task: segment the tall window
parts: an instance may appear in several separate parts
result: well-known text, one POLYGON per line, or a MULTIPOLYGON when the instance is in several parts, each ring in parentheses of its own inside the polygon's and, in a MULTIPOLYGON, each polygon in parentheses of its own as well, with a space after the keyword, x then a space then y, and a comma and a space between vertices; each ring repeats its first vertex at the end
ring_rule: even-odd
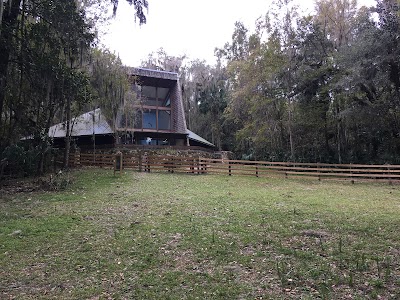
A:
POLYGON ((139 88, 140 94, 139 98, 140 100, 140 105, 134 105, 138 110, 136 113, 136 117, 135 128, 140 129, 150 129, 160 131, 167 131, 171 130, 171 107, 170 90, 169 88, 149 86, 142 86, 139 88))

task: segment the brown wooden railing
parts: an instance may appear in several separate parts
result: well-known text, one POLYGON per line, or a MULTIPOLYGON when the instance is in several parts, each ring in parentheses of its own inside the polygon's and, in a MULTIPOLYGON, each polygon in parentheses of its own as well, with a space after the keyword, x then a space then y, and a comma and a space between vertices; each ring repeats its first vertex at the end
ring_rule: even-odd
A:
MULTIPOLYGON (((263 177, 270 177, 275 176, 286 177, 297 176, 317 178, 319 180, 325 179, 360 180, 369 180, 400 181, 400 165, 376 165, 342 164, 308 163, 280 162, 254 161, 213 159, 208 158, 179 156, 157 155, 149 156, 141 154, 124 154, 122 160, 124 169, 131 169, 144 172, 162 172, 179 173, 202 174, 222 174, 232 176, 237 175, 263 177)), ((113 154, 81 154, 70 154, 70 162, 72 166, 86 166, 113 167, 115 159, 113 154)))
POLYGON ((259 177, 277 175, 286 177, 293 176, 313 177, 320 179, 346 179, 350 180, 365 179, 395 181, 400 180, 400 165, 371 165, 347 164, 304 163, 284 162, 249 161, 235 160, 222 161, 221 160, 201 158, 200 161, 205 167, 205 173, 221 173, 231 175, 249 175, 259 177))

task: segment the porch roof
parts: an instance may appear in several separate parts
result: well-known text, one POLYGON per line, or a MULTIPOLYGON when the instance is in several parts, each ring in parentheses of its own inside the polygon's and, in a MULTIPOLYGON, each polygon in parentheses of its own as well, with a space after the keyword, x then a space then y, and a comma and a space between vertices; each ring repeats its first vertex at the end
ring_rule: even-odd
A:
POLYGON ((211 143, 195 133, 189 130, 187 130, 188 136, 189 139, 194 140, 201 143, 211 147, 215 147, 215 145, 211 143))
MULTIPOLYGON (((114 132, 106 120, 99 107, 93 111, 88 112, 81 115, 73 119, 73 121, 69 123, 72 128, 71 136, 77 136, 100 135, 111 134, 114 132)), ((66 137, 66 122, 62 122, 50 127, 48 135, 53 138, 66 137)))

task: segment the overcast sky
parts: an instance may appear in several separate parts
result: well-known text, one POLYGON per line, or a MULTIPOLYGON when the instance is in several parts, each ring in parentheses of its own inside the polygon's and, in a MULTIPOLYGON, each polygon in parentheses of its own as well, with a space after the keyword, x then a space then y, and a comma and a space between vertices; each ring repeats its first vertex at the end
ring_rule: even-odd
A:
MULTIPOLYGON (((120 56, 124 64, 130 66, 139 66, 141 61, 146 58, 148 54, 162 47, 170 55, 176 56, 185 54, 191 59, 203 59, 211 64, 215 64, 214 53, 215 47, 222 47, 225 43, 231 41, 235 21, 242 21, 246 27, 253 31, 256 19, 267 12, 272 0, 186 0, 149 0, 149 10, 147 16, 147 24, 140 27, 133 19, 134 10, 124 1, 119 1, 117 16, 108 27, 108 33, 101 38, 106 47, 120 56)), ((314 6, 314 0, 295 0, 302 11, 311 12, 314 6)), ((358 0, 359 6, 365 5, 370 6, 375 4, 375 0, 358 0)))

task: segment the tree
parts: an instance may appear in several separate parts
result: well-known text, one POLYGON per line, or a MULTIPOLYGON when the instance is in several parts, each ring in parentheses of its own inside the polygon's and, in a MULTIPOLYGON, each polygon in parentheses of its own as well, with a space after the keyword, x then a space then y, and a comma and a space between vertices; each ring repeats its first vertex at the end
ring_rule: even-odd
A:
MULTIPOLYGON (((148 8, 148 1, 146 0, 126 0, 129 4, 134 6, 135 10, 135 20, 138 19, 140 25, 145 24, 147 20, 146 17, 145 12, 148 8)), ((115 15, 117 11, 119 0, 109 0, 112 2, 113 6, 113 14, 115 15)))
MULTIPOLYGON (((85 101, 90 99, 88 95, 90 91, 88 79, 83 66, 88 62, 88 53, 94 42, 94 24, 89 22, 85 12, 90 6, 100 3, 107 3, 113 6, 115 11, 119 1, 107 0, 68 1, 44 0, 14 0, 7 3, 1 1, 0 12, 0 155, 4 148, 18 142, 21 137, 33 136, 34 140, 30 147, 35 147, 39 154, 38 171, 42 173, 44 157, 48 151, 50 142, 47 136, 48 129, 56 115, 60 121, 71 120, 74 111, 81 111, 85 101)), ((148 5, 147 0, 127 1, 135 7, 136 15, 141 25, 147 21, 144 12, 148 5)), ((71 131, 70 123, 66 122, 67 133, 64 156, 65 166, 67 166, 71 131)))
POLYGON ((228 104, 223 118, 235 123, 236 153, 245 158, 275 160, 320 161, 345 163, 398 162, 400 147, 400 110, 400 57, 398 40, 400 24, 398 1, 379 1, 376 8, 363 8, 357 12, 355 1, 329 0, 317 2, 316 14, 298 18, 290 1, 276 1, 266 19, 259 21, 255 34, 249 34, 245 28, 236 24, 232 42, 216 52, 227 61, 228 104), (378 14, 378 23, 371 16, 372 11, 378 14))
POLYGON ((211 70, 207 77, 204 78, 203 82, 197 84, 198 90, 198 94, 197 96, 200 114, 208 115, 209 124, 211 128, 211 142, 216 145, 222 151, 223 116, 223 113, 227 105, 227 86, 226 75, 223 69, 216 68, 211 70))
POLYGON ((293 89, 296 100, 296 112, 294 116, 297 150, 297 158, 306 161, 330 161, 334 154, 331 145, 332 134, 331 130, 330 117, 332 98, 332 85, 335 79, 336 71, 332 57, 334 46, 332 42, 328 40, 321 26, 311 17, 305 17, 299 21, 296 39, 297 48, 296 61, 296 70, 293 82, 295 82, 293 89))
MULTIPOLYGON (((53 26, 55 30, 60 30, 59 40, 63 42, 68 42, 65 37, 75 38, 83 32, 75 27, 75 31, 69 35, 62 36, 72 20, 76 23, 78 14, 82 22, 88 25, 83 9, 87 9, 100 3, 108 3, 113 6, 113 11, 115 14, 118 4, 118 0, 94 0, 76 1, 70 0, 66 1, 44 0, 31 1, 29 0, 9 0, 6 6, 5 1, 0 2, 0 81, 0 124, 2 129, 7 128, 4 123, 6 122, 4 112, 6 108, 6 95, 9 88, 10 90, 8 78, 10 66, 22 57, 17 51, 23 49, 22 44, 26 45, 29 44, 29 37, 26 33, 30 28, 31 24, 34 24, 38 20, 43 27, 49 20, 45 19, 48 17, 47 13, 52 13, 55 17, 64 18, 66 19, 52 19, 53 23, 47 23, 48 27, 53 24, 58 24, 57 26, 53 26), (51 10, 51 6, 60 8, 58 15, 51 10), (62 14, 64 8, 69 12, 68 16, 62 14), (74 13, 68 7, 74 7, 74 13), (65 24, 65 27, 58 25, 65 24)), ((145 11, 148 7, 148 0, 126 0, 135 7, 135 16, 139 21, 140 25, 146 23, 145 11)), ((0 139, 0 149, 9 143, 3 139, 0 139)), ((4 132, 0 132, 0 136, 4 136, 4 132)), ((22 62, 19 61, 20 66, 22 62)))
POLYGON ((354 27, 354 23, 357 10, 357 0, 320 0, 316 2, 316 19, 329 39, 334 43, 336 49, 341 47, 350 43, 352 39, 352 32, 354 27))
MULTIPOLYGON (((133 127, 134 118, 133 105, 136 98, 132 91, 131 84, 127 75, 127 68, 123 66, 120 58, 106 50, 92 49, 92 61, 90 65, 90 80, 92 89, 93 99, 92 104, 94 108, 100 107, 103 113, 114 129, 115 134, 118 134, 116 129, 120 128, 133 127), (126 123, 129 119, 130 124, 126 123)), ((115 136, 115 140, 119 137, 115 136)))
MULTIPOLYGON (((1 36, 4 40, 10 34, 10 48, 3 47, 5 56, 0 59, 5 73, 3 77, 5 84, 2 89, 3 95, 1 102, 2 112, 0 116, 1 130, 1 148, 17 142, 21 136, 33 136, 32 146, 36 147, 38 152, 38 173, 42 172, 44 157, 48 151, 49 142, 47 132, 57 111, 71 106, 72 98, 77 102, 80 87, 88 83, 78 68, 81 63, 84 51, 89 48, 93 39, 89 26, 85 23, 84 12, 77 9, 74 1, 58 1, 42 0, 36 2, 22 1, 19 13, 20 19, 15 28, 2 28, 1 36)), ((17 1, 12 1, 10 8, 17 1)))
POLYGON ((160 48, 155 52, 150 53, 147 58, 147 59, 142 61, 141 64, 142 67, 152 69, 164 71, 175 72, 179 74, 184 66, 184 62, 186 58, 186 55, 179 56, 177 57, 168 55, 164 49, 160 48))

